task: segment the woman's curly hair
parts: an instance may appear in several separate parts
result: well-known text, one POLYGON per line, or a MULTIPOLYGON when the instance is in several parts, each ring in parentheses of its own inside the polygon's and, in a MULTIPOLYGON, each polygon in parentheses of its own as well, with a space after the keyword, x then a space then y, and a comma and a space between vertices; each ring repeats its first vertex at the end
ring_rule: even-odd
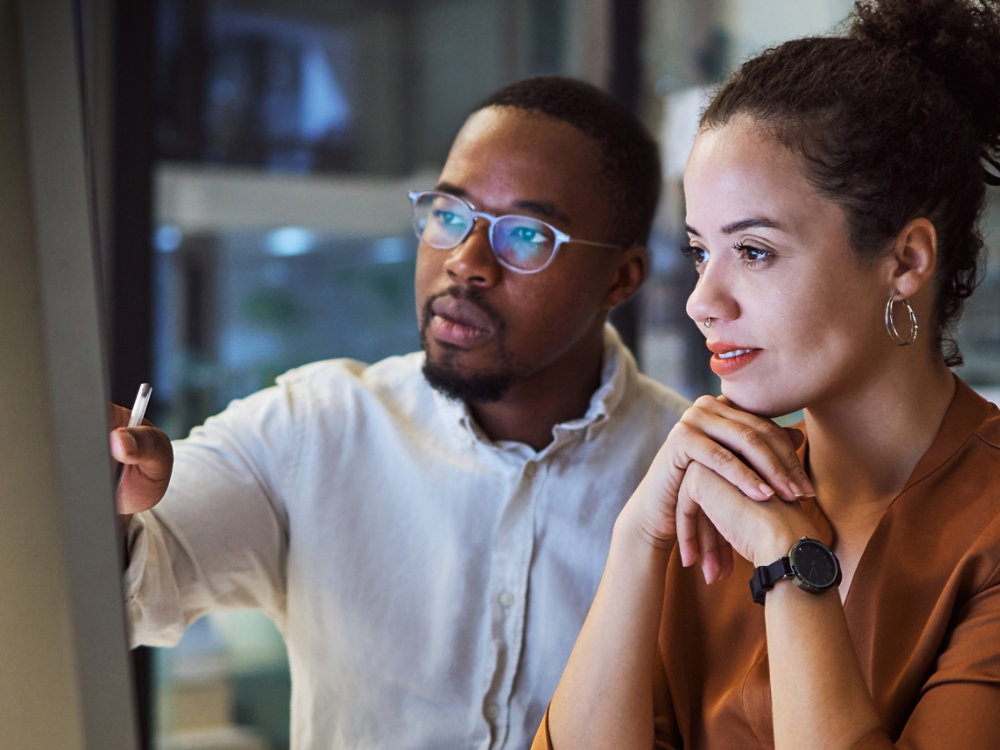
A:
POLYGON ((938 240, 934 337, 949 367, 963 363, 953 333, 966 300, 978 284, 984 244, 978 224, 985 205, 985 184, 999 184, 996 156, 1000 148, 1000 0, 865 0, 856 2, 846 36, 804 38, 782 44, 745 63, 718 92, 702 117, 702 128, 720 127, 735 115, 746 114, 805 159, 808 178, 820 193, 843 206, 855 251, 865 257, 879 257, 909 220, 922 216, 934 223, 938 240))

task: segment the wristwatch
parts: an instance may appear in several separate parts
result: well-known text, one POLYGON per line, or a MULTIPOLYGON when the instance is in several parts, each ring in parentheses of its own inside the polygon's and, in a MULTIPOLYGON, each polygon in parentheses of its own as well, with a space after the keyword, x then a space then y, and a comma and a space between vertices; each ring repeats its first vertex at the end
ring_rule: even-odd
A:
POLYGON ((766 593, 779 581, 790 577, 798 587, 812 594, 818 594, 837 586, 843 577, 838 559, 832 551, 820 541, 803 536, 799 541, 794 544, 787 555, 769 565, 756 567, 749 586, 755 603, 763 605, 766 593))

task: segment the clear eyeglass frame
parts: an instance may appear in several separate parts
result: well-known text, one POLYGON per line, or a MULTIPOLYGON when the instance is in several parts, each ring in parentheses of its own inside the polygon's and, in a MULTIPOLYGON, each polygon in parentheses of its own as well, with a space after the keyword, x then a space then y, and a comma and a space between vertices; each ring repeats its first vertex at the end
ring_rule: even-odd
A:
POLYGON ((490 246, 497 261, 504 267, 516 273, 525 274, 537 273, 548 267, 554 259, 560 247, 565 244, 574 243, 613 249, 623 249, 621 245, 576 239, 548 223, 537 218, 514 214, 496 215, 476 210, 467 200, 453 194, 440 191, 411 191, 407 193, 411 204, 413 229, 418 239, 437 249, 450 250, 459 246, 470 236, 475 227, 475 221, 480 218, 488 223, 488 234, 490 246), (516 220, 544 228, 551 233, 553 240, 552 248, 548 256, 542 264, 535 268, 522 268, 512 264, 502 253, 502 248, 498 250, 495 229, 498 223, 511 220, 516 220), (434 244, 424 237, 424 227, 420 226, 419 202, 428 196, 435 198, 443 198, 463 208, 469 215, 468 225, 463 234, 454 241, 434 244))

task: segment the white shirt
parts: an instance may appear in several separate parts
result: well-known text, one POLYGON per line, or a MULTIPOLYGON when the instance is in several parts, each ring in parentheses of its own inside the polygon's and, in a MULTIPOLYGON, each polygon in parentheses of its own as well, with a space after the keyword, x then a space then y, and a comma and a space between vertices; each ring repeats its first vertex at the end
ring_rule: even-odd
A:
POLYGON ((466 407, 433 391, 422 376, 423 353, 391 358, 369 366, 349 360, 319 361, 284 374, 275 386, 233 403, 175 446, 175 467, 167 495, 155 509, 136 516, 129 533, 131 555, 125 583, 134 645, 174 645, 192 620, 218 608, 260 608, 275 621, 287 644, 292 682, 292 750, 361 749, 526 748, 531 742, 597 588, 617 514, 688 402, 637 371, 634 360, 610 326, 606 328, 603 379, 584 417, 555 426, 551 443, 539 452, 522 443, 489 441, 472 421, 466 407))

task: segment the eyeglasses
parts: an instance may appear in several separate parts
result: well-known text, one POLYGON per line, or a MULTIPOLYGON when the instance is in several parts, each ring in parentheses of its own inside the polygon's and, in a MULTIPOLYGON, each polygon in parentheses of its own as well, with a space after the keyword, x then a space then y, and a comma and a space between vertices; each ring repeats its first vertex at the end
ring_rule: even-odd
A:
POLYGON ((616 245, 575 239, 545 222, 529 217, 517 215, 497 216, 476 210, 462 198, 446 193, 434 191, 408 192, 412 207, 413 228, 418 239, 432 247, 448 251, 463 243, 473 230, 476 219, 483 219, 489 223, 488 236, 493 253, 500 264, 516 273, 536 273, 547 267, 552 261, 561 245, 571 242, 609 248, 621 249, 616 245))

